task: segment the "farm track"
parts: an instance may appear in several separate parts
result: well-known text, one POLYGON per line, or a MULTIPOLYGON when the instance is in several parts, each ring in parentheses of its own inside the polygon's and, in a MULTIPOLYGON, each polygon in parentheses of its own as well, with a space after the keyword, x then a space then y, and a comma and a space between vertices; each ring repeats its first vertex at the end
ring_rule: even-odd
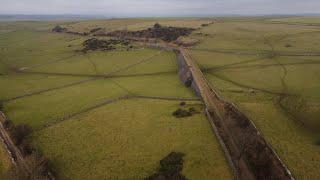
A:
POLYGON ((244 114, 240 112, 234 104, 229 103, 224 100, 212 89, 197 65, 195 63, 189 53, 184 49, 180 49, 179 66, 180 71, 179 75, 183 82, 188 82, 190 78, 193 79, 191 87, 200 95, 207 108, 207 116, 230 162, 236 175, 237 179, 271 179, 275 178, 280 179, 293 179, 291 174, 268 143, 264 139, 253 124, 244 114))

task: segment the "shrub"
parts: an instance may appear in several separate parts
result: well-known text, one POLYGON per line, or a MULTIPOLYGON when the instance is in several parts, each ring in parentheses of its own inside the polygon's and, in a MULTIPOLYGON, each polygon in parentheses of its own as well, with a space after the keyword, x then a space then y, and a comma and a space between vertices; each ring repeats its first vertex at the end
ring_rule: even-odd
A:
POLYGON ((174 112, 173 111, 173 116, 178 117, 176 118, 180 118, 192 116, 192 112, 191 114, 189 111, 183 110, 179 108, 179 109, 174 112))
POLYGON ((193 81, 193 77, 191 75, 186 81, 185 83, 184 83, 186 87, 191 87, 193 81))
POLYGON ((165 174, 167 174, 171 175, 177 172, 180 172, 183 168, 183 160, 184 154, 182 153, 172 152, 160 161, 160 166, 159 171, 165 174))
POLYGON ((31 134, 32 130, 30 126, 23 124, 19 125, 13 127, 11 131, 11 135, 12 137, 15 142, 15 144, 19 146, 21 144, 22 144, 26 137, 31 134))
POLYGON ((11 130, 14 126, 14 125, 11 120, 7 119, 5 119, 5 121, 3 123, 4 128, 8 130, 11 130))
POLYGON ((180 106, 185 106, 186 104, 186 102, 182 102, 181 101, 180 106))
POLYGON ((62 27, 59 25, 55 26, 52 30, 54 32, 60 32, 58 33, 62 32, 66 32, 67 30, 67 29, 62 27))
POLYGON ((288 44, 287 44, 284 46, 288 48, 293 46, 289 44, 288 44))
POLYGON ((157 29, 161 28, 161 25, 159 23, 155 23, 157 24, 154 24, 154 28, 157 29))
POLYGON ((83 42, 83 48, 84 46, 83 52, 86 52, 90 50, 95 51, 93 50, 98 50, 107 51, 116 49, 116 46, 119 45, 126 46, 127 48, 130 44, 130 42, 126 40, 117 40, 113 39, 107 40, 102 40, 95 38, 90 38, 83 42))
POLYGON ((19 146, 19 148, 21 151, 21 152, 24 156, 31 155, 34 151, 34 150, 29 143, 25 140, 23 140, 19 146))
POLYGON ((0 111, 3 111, 4 110, 4 106, 2 101, 0 99, 0 111))
POLYGON ((181 172, 183 169, 183 162, 184 164, 183 157, 186 156, 182 153, 178 152, 171 152, 171 153, 161 160, 160 161, 160 166, 157 172, 146 179, 152 180, 169 179, 182 180, 186 180, 186 176, 185 178, 181 173, 181 172))

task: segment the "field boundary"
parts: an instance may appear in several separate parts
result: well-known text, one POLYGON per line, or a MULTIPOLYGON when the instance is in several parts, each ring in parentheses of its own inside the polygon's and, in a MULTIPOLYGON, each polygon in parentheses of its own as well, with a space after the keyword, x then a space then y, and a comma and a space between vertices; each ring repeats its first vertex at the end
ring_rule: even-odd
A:
POLYGON ((58 118, 50 123, 43 125, 42 128, 41 128, 37 130, 41 130, 44 128, 48 128, 65 121, 77 116, 81 114, 83 114, 106 105, 118 102, 122 100, 135 99, 133 98, 140 99, 150 99, 155 100, 174 101, 197 101, 195 102, 202 101, 198 98, 186 98, 174 97, 170 97, 150 96, 146 96, 129 94, 116 98, 112 99, 108 99, 96 104, 89 107, 83 109, 77 112, 73 113, 72 113, 61 118, 58 118))
POLYGON ((61 76, 81 77, 89 77, 106 78, 113 78, 130 77, 148 76, 150 76, 166 74, 176 73, 178 71, 169 71, 159 72, 151 73, 133 74, 116 75, 112 75, 96 74, 81 74, 65 73, 61 73, 47 72, 29 71, 22 71, 24 72, 19 72, 17 73, 23 74, 27 74, 44 75, 61 76))
MULTIPOLYGON (((4 102, 8 102, 26 97, 40 94, 56 90, 62 89, 73 86, 89 82, 97 80, 101 78, 102 77, 92 77, 86 79, 74 82, 68 84, 64 84, 64 85, 51 88, 29 93, 15 97, 7 99, 1 100, 4 102)), ((127 69, 134 67, 147 61, 152 60, 152 58, 157 56, 161 54, 164 51, 160 51, 151 56, 144 58, 136 63, 120 68, 117 70, 107 73, 106 73, 102 75, 108 76, 112 75, 127 69)), ((19 70, 16 69, 14 70, 19 72, 19 70)))

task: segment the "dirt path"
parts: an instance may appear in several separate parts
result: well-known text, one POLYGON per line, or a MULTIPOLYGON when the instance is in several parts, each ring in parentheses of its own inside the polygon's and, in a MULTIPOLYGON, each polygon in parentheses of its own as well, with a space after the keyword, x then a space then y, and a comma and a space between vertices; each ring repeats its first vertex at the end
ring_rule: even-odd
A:
POLYGON ((186 49, 180 48, 179 65, 180 77, 184 83, 192 80, 191 86, 202 99, 206 106, 207 114, 209 120, 218 138, 233 169, 237 179, 293 179, 292 175, 276 154, 271 147, 260 134, 252 122, 242 113, 238 109, 235 105, 227 102, 221 98, 218 94, 209 84, 200 69, 186 49))

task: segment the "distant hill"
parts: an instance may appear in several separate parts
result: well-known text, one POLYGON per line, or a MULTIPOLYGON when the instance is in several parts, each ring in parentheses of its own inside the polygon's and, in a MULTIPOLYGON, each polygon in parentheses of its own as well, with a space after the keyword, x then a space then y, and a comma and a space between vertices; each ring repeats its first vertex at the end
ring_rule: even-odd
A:
POLYGON ((105 16, 93 15, 28 15, 16 14, 10 15, 2 14, 4 15, 0 15, 0 21, 46 21, 65 20, 83 20, 92 19, 96 19, 109 18, 105 16))

